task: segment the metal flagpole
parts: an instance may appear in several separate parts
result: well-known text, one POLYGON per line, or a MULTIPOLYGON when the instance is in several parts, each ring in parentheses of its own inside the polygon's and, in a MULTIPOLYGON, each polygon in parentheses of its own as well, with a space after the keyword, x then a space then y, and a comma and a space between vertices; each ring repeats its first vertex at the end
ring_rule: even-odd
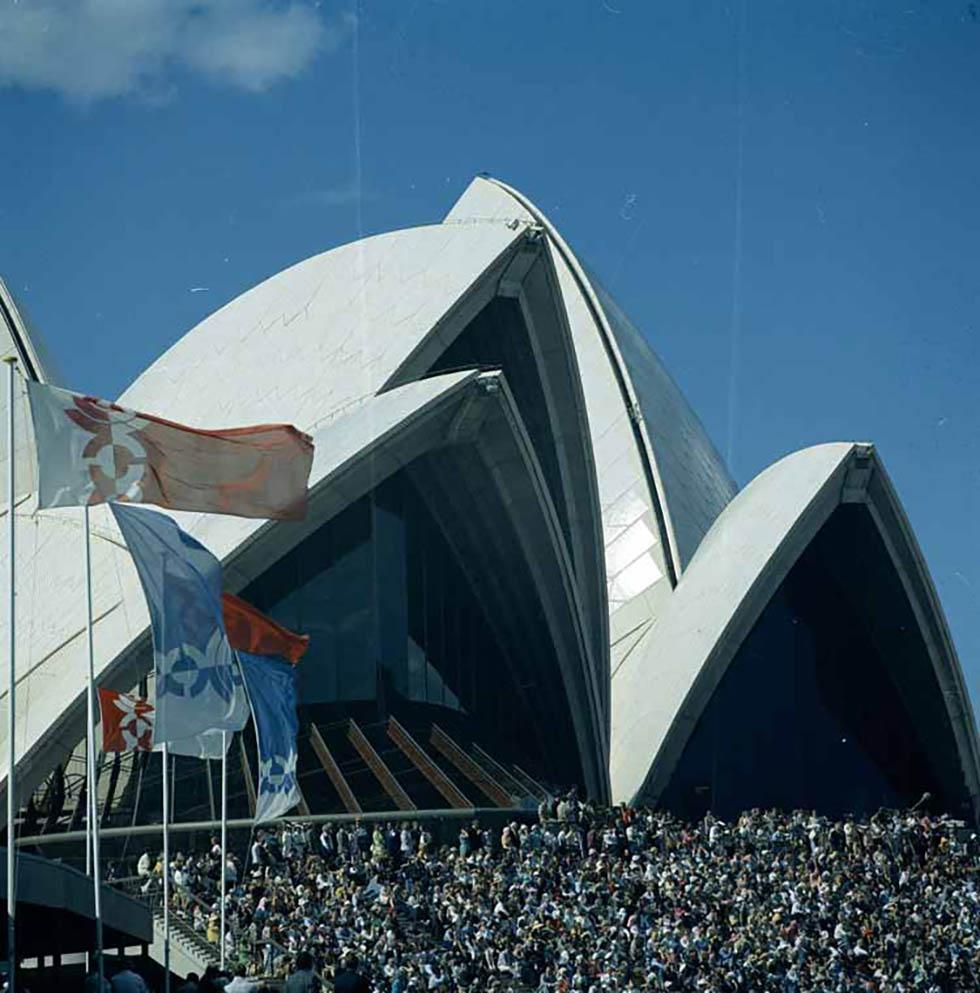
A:
POLYGON ((163 773, 163 905, 164 951, 164 993, 170 993, 170 949, 169 916, 169 811, 170 804, 169 789, 169 753, 167 744, 165 741, 162 748, 163 773))
POLYGON ((220 880, 220 941, 219 960, 221 971, 225 968, 226 886, 227 838, 227 731, 222 730, 221 804, 221 857, 220 880))
POLYGON ((84 505, 84 526, 86 597, 86 621, 88 664, 87 703, 87 766, 89 803, 88 808, 88 820, 90 827, 93 876, 97 967, 99 979, 99 992, 103 991, 105 978, 103 950, 103 926, 102 922, 98 808, 95 757, 95 686, 91 554, 89 505, 84 505))
POLYGON ((8 476, 7 480, 8 512, 8 607, 9 669, 7 734, 8 738, 7 813, 7 851, 6 855, 7 891, 8 990, 15 991, 17 957, 15 937, 16 902, 15 829, 15 689, 16 685, 15 664, 15 478, 15 435, 14 392, 16 359, 12 356, 5 358, 8 367, 8 476))

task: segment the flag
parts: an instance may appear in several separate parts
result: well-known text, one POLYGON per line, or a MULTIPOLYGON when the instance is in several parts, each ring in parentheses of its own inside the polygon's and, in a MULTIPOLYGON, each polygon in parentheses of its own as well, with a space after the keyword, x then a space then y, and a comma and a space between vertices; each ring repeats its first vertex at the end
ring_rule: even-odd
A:
POLYGON ((196 429, 120 407, 108 402, 30 381, 27 385, 37 447, 39 508, 90 505, 111 501, 155 504, 169 509, 206 512, 268 519, 298 519, 305 516, 307 484, 313 457, 312 439, 291 425, 275 424, 219 430, 196 429))
POLYGON ((223 617, 229 642, 234 650, 255 655, 269 655, 283 657, 293 664, 297 663, 308 648, 310 636, 295 634, 262 613, 242 599, 230 593, 224 593, 222 597, 223 617))
MULTIPOLYGON (((180 754, 200 755, 203 744, 192 740, 208 731, 239 730, 247 723, 248 704, 242 685, 240 671, 224 630, 221 602, 221 567, 217 559, 203 546, 181 530, 171 518, 157 512, 113 503, 111 508, 136 566, 150 612, 155 675, 155 741, 180 754)), ((220 734, 209 738, 218 740, 220 753, 220 734)))
POLYGON ((279 817, 301 801, 301 794, 296 776, 298 723, 295 666, 308 648, 309 636, 295 634, 271 619, 237 596, 227 593, 222 596, 224 619, 229 641, 240 661, 255 724, 259 761, 259 778, 255 821, 260 822, 279 817))
POLYGON ((297 740, 298 732, 296 672, 293 666, 277 657, 256 655, 239 650, 238 655, 247 688, 255 725, 259 762, 259 780, 255 819, 257 823, 280 817, 299 803, 301 798, 297 777, 297 740))
POLYGON ((103 740, 102 748, 103 752, 119 752, 133 750, 148 751, 152 749, 153 741, 154 707, 149 701, 116 691, 98 688, 103 740))

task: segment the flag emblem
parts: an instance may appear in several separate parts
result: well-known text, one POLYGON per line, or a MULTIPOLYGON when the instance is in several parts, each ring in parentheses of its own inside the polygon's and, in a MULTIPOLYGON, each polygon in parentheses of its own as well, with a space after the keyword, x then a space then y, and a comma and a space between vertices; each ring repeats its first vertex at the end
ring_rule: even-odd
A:
POLYGON ((122 498, 135 502, 142 502, 143 494, 142 482, 145 476, 149 459, 140 433, 149 426, 150 420, 93 397, 72 396, 74 408, 65 410, 65 417, 92 437, 81 450, 81 458, 92 480, 87 502, 93 503, 122 498))
POLYGON ((276 754, 260 762, 259 793, 272 796, 280 795, 289 799, 297 787, 296 774, 297 754, 295 751, 286 756, 276 754))
POLYGON ((103 752, 116 752, 134 750, 149 751, 153 748, 154 706, 147 701, 121 692, 99 688, 99 696, 102 721, 103 752))

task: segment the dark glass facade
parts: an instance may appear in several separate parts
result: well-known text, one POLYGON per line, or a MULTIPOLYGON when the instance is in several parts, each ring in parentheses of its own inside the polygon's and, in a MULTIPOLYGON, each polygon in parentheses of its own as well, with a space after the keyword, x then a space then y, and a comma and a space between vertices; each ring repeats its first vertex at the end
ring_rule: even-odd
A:
POLYGON ((476 599, 443 536, 407 475, 401 472, 325 524, 249 586, 242 595, 289 628, 311 635, 310 648, 300 666, 300 699, 305 707, 394 698, 459 710, 472 708, 480 691, 478 674, 497 671, 501 665, 501 651, 476 599))
POLYGON ((708 808, 725 817, 751 807, 814 808, 826 813, 871 812, 880 807, 906 806, 930 791, 938 809, 956 809, 957 803, 934 772, 947 760, 938 756, 953 743, 937 740, 950 733, 941 727, 935 734, 912 717, 911 697, 916 694, 915 714, 921 719, 928 702, 920 695, 938 692, 937 688, 910 684, 916 672, 931 671, 925 647, 876 528, 864 506, 840 507, 797 562, 748 635, 704 711, 663 796, 663 805, 687 816, 701 816, 708 808), (902 638, 902 647, 886 640, 889 632, 902 638))
MULTIPOLYGON (((463 739, 481 742, 499 759, 516 762, 546 778, 555 773, 542 751, 540 728, 522 683, 539 659, 515 659, 513 643, 504 649, 449 540, 430 510, 411 471, 403 469, 322 526, 243 590, 243 597, 291 629, 311 635, 310 648, 299 665, 300 722, 330 723, 351 716, 368 725, 392 714, 421 726, 427 720, 453 727, 463 739)), ((567 720, 556 725, 550 738, 571 733, 567 720)))

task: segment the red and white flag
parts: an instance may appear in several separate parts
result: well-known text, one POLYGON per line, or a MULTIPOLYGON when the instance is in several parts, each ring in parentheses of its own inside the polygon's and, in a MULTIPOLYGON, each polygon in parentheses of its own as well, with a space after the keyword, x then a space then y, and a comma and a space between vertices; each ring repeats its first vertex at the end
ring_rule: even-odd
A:
POLYGON ((119 752, 132 750, 151 751, 153 747, 154 707, 148 701, 120 692, 99 688, 103 744, 103 752, 119 752))
POLYGON ((311 438, 291 425, 275 424, 213 430, 192 428, 147 414, 127 410, 109 402, 29 381, 28 388, 38 458, 39 508, 92 505, 110 501, 154 504, 170 509, 273 519, 299 519, 305 516, 307 487, 314 452, 311 438))

